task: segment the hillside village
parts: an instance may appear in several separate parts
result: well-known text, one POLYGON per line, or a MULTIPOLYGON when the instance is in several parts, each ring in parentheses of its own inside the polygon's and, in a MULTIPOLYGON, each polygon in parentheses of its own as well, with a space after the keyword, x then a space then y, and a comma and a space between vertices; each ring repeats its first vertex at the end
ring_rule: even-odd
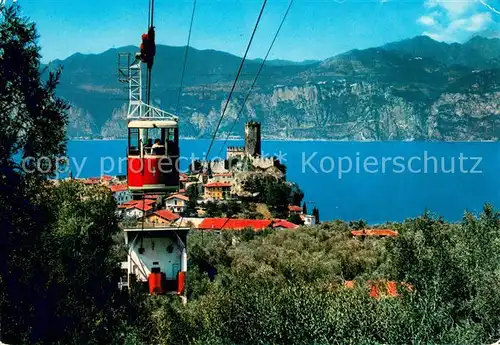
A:
POLYGON ((187 227, 200 230, 236 230, 251 229, 257 231, 269 228, 276 229, 293 229, 301 225, 313 225, 319 222, 319 213, 317 209, 312 210, 314 214, 308 214, 306 205, 301 206, 303 194, 296 185, 286 180, 286 168, 274 157, 261 157, 261 146, 260 123, 250 122, 245 125, 245 145, 241 147, 227 147, 226 159, 212 162, 193 162, 188 173, 180 173, 178 192, 167 195, 144 195, 141 200, 134 200, 128 188, 126 178, 119 176, 105 176, 80 179, 84 184, 102 184, 110 189, 118 205, 116 213, 126 226, 150 227, 159 226, 168 226, 187 227), (272 194, 273 198, 269 198, 265 195, 272 194), (270 192, 266 194, 266 188, 270 188, 270 192), (281 189, 282 193, 274 193, 281 189))

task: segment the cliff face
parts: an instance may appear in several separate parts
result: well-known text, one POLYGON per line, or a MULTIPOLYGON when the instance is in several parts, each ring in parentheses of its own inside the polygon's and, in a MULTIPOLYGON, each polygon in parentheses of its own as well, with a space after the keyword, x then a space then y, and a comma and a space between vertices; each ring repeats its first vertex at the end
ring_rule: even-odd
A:
MULTIPOLYGON (((394 94, 392 88, 374 84, 361 82, 356 84, 289 86, 278 87, 268 92, 259 92, 248 102, 235 128, 242 128, 245 121, 252 119, 261 121, 264 138, 304 138, 340 140, 497 140, 500 136, 500 91, 484 93, 442 93, 438 98, 425 101, 412 101, 394 94)), ((192 133, 209 134, 219 117, 220 105, 205 109, 199 109, 191 114, 185 114, 181 121, 182 127, 192 133)), ((228 133, 241 106, 241 102, 235 101, 230 106, 220 131, 221 135, 228 133)))
MULTIPOLYGON (((418 37, 377 48, 351 51, 323 61, 300 64, 279 61, 265 67, 251 96, 242 110, 243 100, 258 67, 258 61, 249 61, 245 67, 219 131, 221 138, 227 134, 243 136, 244 122, 253 119, 262 122, 262 136, 269 138, 299 138, 348 140, 498 140, 500 133, 498 122, 500 117, 500 40, 476 38, 462 45, 438 43, 428 38, 418 37)), ((173 65, 168 69, 160 58, 154 79, 154 102, 170 112, 177 112, 180 118, 181 136, 210 137, 215 128, 231 86, 238 59, 228 54, 211 51, 193 51, 193 61, 188 62, 186 82, 177 108, 178 84, 173 73, 182 54, 174 50, 173 65)), ((77 57, 73 57, 65 70, 67 81, 61 83, 61 94, 83 110, 70 116, 73 130, 82 129, 107 137, 124 137, 126 133, 125 114, 126 90, 117 88, 111 72, 109 78, 95 72, 88 61, 100 56, 90 56, 80 65, 77 57), (79 66, 77 77, 72 72, 79 66), (81 126, 81 122, 89 122, 88 126, 81 126), (82 80, 83 86, 77 83, 82 80)), ((113 51, 102 54, 108 59, 115 58, 113 51)), ((168 55, 169 47, 162 47, 164 54, 168 55)))
POLYGON ((492 93, 479 94, 445 93, 438 100, 432 104, 427 122, 427 137, 431 139, 442 140, 499 140, 500 134, 500 92, 490 92, 492 93))
POLYGON ((68 127, 67 129, 69 137, 86 137, 93 136, 98 131, 91 114, 87 111, 74 105, 71 105, 68 111, 68 127))

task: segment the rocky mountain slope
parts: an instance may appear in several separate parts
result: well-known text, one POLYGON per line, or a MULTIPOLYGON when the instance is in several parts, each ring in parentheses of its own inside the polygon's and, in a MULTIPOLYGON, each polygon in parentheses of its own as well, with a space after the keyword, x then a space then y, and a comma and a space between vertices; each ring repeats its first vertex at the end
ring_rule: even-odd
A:
MULTIPOLYGON (((242 110, 243 99, 259 66, 260 60, 247 61, 220 130, 221 136, 227 133, 240 112, 240 117, 231 134, 242 135, 244 121, 255 119, 263 123, 263 136, 270 138, 302 138, 347 140, 498 140, 500 133, 500 39, 476 37, 463 44, 449 44, 437 42, 427 37, 420 36, 412 39, 391 43, 378 48, 355 50, 318 62, 292 63, 288 61, 275 60, 264 68, 252 95, 242 110)), ((152 85, 154 89, 152 97, 155 104, 180 116, 181 133, 185 136, 209 137, 213 132, 240 61, 239 57, 216 51, 190 49, 185 81, 179 105, 177 105, 184 50, 180 47, 159 46, 152 85)), ((135 52, 136 47, 123 47, 95 55, 76 54, 65 60, 52 62, 53 66, 62 65, 64 69, 59 94, 70 101, 74 108, 70 116, 69 136, 108 137, 122 137, 126 136, 125 107, 127 94, 126 85, 117 83, 117 51, 135 52)))

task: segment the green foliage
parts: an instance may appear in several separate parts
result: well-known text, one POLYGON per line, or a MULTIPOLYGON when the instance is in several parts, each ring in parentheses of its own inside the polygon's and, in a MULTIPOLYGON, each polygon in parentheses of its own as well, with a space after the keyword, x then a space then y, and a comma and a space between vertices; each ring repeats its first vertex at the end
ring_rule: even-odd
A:
POLYGON ((242 212, 241 204, 233 200, 226 201, 219 202, 213 201, 209 201, 204 204, 205 214, 206 217, 226 217, 231 218, 242 212))
POLYGON ((302 191, 296 185, 276 177, 270 174, 254 174, 247 177, 243 184, 245 191, 258 194, 254 201, 267 204, 271 209, 275 217, 280 218, 286 217, 287 207, 289 204, 296 205, 300 205, 304 195, 302 191))
POLYGON ((88 186, 73 181, 61 183, 58 187, 51 188, 44 193, 46 221, 37 224, 29 230, 39 233, 36 243, 30 244, 31 256, 25 255, 14 250, 10 253, 22 265, 17 268, 22 274, 22 278, 17 278, 11 274, 3 276, 10 284, 2 301, 3 319, 3 337, 11 343, 18 343, 24 339, 31 343, 98 344, 112 341, 114 336, 110 329, 120 330, 120 322, 114 315, 121 312, 121 303, 117 288, 119 273, 120 248, 115 245, 114 237, 120 230, 114 214, 116 204, 108 188, 100 186, 88 186), (14 285, 17 291, 10 290, 14 285))
POLYGON ((288 218, 288 222, 289 221, 295 224, 299 225, 303 225, 304 223, 305 222, 301 219, 300 215, 293 213, 295 214, 291 214, 288 218))
POLYGON ((0 256, 0 285, 1 339, 7 343, 54 344, 99 344, 117 342, 122 323, 119 318, 121 301, 117 291, 119 249, 113 239, 119 231, 115 217, 116 202, 106 187, 86 186, 73 182, 53 187, 46 180, 55 173, 57 158, 65 153, 66 103, 56 96, 55 89, 59 81, 60 71, 47 74, 45 82, 41 77, 37 36, 34 25, 21 17, 18 6, 0 8, 0 118, 2 125, 0 136, 0 256), (26 160, 23 167, 21 159, 30 157, 37 159, 43 157, 44 163, 37 168, 34 160, 26 160))
POLYGON ((319 209, 315 207, 314 206, 312 213, 312 214, 315 218, 315 222, 316 224, 320 224, 320 222, 319 209))
POLYGON ((209 201, 204 204, 205 214, 206 217, 221 217, 223 216, 223 212, 221 206, 220 208, 219 203, 211 201, 209 201))
POLYGON ((285 164, 281 163, 281 161, 277 160, 276 159, 275 164, 276 168, 280 171, 286 176, 287 168, 285 164))
POLYGON ((190 269, 195 273, 190 278, 191 293, 189 305, 179 309, 174 302, 155 311, 159 313, 160 326, 171 320, 177 321, 160 327, 153 324, 155 336, 150 342, 160 343, 166 339, 176 339, 180 343, 205 344, 480 344, 493 342, 498 335, 500 316, 499 290, 491 287, 498 285, 500 215, 488 204, 480 218, 467 213, 460 224, 450 224, 427 215, 395 225, 401 236, 394 238, 360 240, 350 236, 350 227, 341 221, 288 231, 269 232, 264 235, 253 232, 222 234, 193 233, 190 237, 190 269), (399 288, 400 297, 370 298, 366 281, 390 279, 413 284, 412 292, 399 288), (200 262, 208 263, 217 269, 217 277, 211 283, 200 262), (342 288, 343 280, 354 280, 358 283, 355 289, 342 288))
POLYGON ((500 250, 498 244, 500 240, 500 214, 487 204, 479 218, 467 212, 460 224, 449 224, 440 219, 436 219, 427 214, 420 218, 406 221, 399 236, 391 248, 391 258, 393 273, 396 278, 412 282, 423 297, 429 299, 435 304, 439 304, 441 309, 449 314, 453 321, 458 324, 467 324, 478 332, 478 336, 496 335, 500 326, 500 291, 492 287, 499 283, 499 270, 500 250))
POLYGON ((357 221, 350 221, 349 223, 349 227, 354 230, 358 230, 365 229, 368 225, 366 221, 362 219, 361 219, 357 221))
POLYGON ((300 206, 301 203, 304 197, 304 193, 296 183, 291 183, 290 186, 291 186, 290 199, 290 204, 300 206))
POLYGON ((240 204, 240 209, 239 213, 234 217, 236 218, 251 219, 263 219, 263 215, 261 213, 257 212, 257 208, 255 203, 246 202, 242 202, 242 204, 240 204))
POLYGON ((197 202, 200 196, 199 189, 197 184, 192 184, 187 187, 186 194, 186 196, 190 199, 186 202, 186 206, 182 214, 182 216, 187 216, 185 217, 194 216, 197 214, 197 202))

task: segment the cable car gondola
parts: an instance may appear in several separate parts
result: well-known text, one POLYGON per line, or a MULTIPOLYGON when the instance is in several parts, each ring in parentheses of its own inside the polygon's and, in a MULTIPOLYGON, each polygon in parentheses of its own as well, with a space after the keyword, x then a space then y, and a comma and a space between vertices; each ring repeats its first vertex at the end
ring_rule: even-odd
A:
POLYGON ((177 190, 179 185, 178 159, 179 155, 178 124, 176 120, 168 119, 135 119, 128 122, 128 131, 129 135, 127 161, 127 173, 129 190, 134 194, 171 192, 177 190))

